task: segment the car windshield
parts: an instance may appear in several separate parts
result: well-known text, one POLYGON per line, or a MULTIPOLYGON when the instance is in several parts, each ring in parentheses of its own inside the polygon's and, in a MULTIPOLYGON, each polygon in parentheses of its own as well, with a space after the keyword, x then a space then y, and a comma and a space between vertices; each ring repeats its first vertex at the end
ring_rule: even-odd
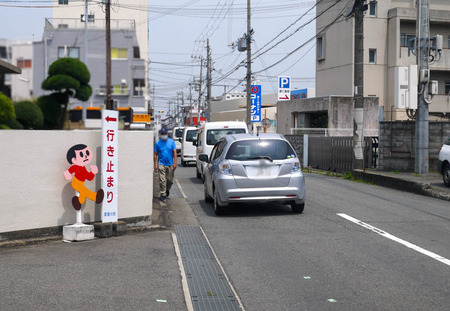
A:
POLYGON ((181 129, 176 129, 175 132, 175 137, 177 138, 181 138, 182 136, 183 130, 181 129))
POLYGON ((296 157, 295 153, 291 146, 287 142, 283 140, 273 139, 256 139, 252 140, 247 140, 237 141, 232 144, 227 152, 226 159, 237 160, 241 160, 239 161, 258 159, 277 160, 281 160, 296 157))
POLYGON ((197 130, 188 130, 186 134, 186 141, 191 142, 196 140, 197 138, 197 130))
POLYGON ((241 128, 242 129, 212 129, 207 131, 206 141, 207 145, 215 145, 219 139, 227 135, 245 133, 245 129, 241 128))

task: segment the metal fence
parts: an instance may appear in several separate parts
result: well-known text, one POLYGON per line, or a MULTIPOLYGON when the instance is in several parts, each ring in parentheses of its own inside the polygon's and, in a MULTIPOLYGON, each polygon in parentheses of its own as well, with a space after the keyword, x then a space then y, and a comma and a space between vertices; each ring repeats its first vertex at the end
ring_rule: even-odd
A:
MULTIPOLYGON (((325 170, 342 172, 349 171, 353 169, 354 152, 353 147, 353 137, 331 137, 309 136, 308 151, 308 165, 314 168, 325 170)), ((378 164, 378 137, 365 137, 364 154, 364 162, 365 168, 376 168, 378 164)))

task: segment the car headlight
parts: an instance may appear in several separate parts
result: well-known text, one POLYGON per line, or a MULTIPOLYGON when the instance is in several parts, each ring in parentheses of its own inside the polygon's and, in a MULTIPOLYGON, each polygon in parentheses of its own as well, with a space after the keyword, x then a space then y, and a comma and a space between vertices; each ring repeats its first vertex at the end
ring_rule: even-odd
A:
POLYGON ((301 167, 299 162, 295 162, 294 164, 293 162, 293 166, 291 172, 292 173, 299 172, 301 168, 301 167))

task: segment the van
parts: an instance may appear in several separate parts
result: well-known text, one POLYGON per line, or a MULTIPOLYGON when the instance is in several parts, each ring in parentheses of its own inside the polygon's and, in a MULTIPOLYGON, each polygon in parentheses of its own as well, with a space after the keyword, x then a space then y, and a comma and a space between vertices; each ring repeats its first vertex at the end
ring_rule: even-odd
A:
POLYGON ((184 127, 174 127, 172 131, 172 135, 171 136, 175 143, 177 151, 177 154, 180 154, 181 150, 182 144, 183 131, 184 127))
POLYGON ((181 164, 182 166, 186 166, 189 162, 196 162, 196 148, 195 143, 197 139, 197 128, 195 127, 186 127, 183 131, 182 143, 181 150, 181 164))
POLYGON ((196 174, 197 178, 203 178, 203 173, 206 166, 206 162, 200 161, 198 156, 201 154, 206 154, 209 156, 214 146, 219 139, 227 135, 231 134, 235 134, 248 133, 248 129, 245 122, 233 121, 235 122, 210 122, 206 123, 199 128, 197 137, 196 146, 196 174))

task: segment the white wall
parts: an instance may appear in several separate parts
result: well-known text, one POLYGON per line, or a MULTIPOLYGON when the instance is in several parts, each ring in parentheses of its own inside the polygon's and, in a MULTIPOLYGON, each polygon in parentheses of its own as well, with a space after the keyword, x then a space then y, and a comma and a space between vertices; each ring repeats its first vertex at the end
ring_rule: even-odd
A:
MULTIPOLYGON (((101 172, 101 131, 23 131, 3 130, 0 134, 0 170, 1 174, 0 185, 0 233, 21 230, 59 226, 74 223, 76 219, 75 211, 71 204, 71 199, 75 194, 70 182, 64 179, 63 174, 70 166, 66 159, 67 150, 72 146, 80 143, 88 145, 95 154, 91 164, 96 164, 101 172)), ((153 153, 154 133, 147 131, 119 131, 119 218, 125 218, 152 215, 153 184, 153 153)), ((82 218, 85 223, 89 222, 100 221, 101 207, 88 200, 82 211, 82 218)), ((85 185, 91 190, 96 191, 100 188, 101 177, 99 172, 93 181, 86 181, 85 185)))
POLYGON ((27 60, 31 60, 32 66, 31 68, 22 68, 22 73, 20 74, 11 75, 11 97, 13 101, 28 100, 32 98, 33 96, 32 92, 33 88, 33 71, 32 69, 34 65, 33 52, 33 46, 31 41, 29 42, 13 43, 11 48, 12 50, 12 64, 16 66, 19 59, 27 60))

